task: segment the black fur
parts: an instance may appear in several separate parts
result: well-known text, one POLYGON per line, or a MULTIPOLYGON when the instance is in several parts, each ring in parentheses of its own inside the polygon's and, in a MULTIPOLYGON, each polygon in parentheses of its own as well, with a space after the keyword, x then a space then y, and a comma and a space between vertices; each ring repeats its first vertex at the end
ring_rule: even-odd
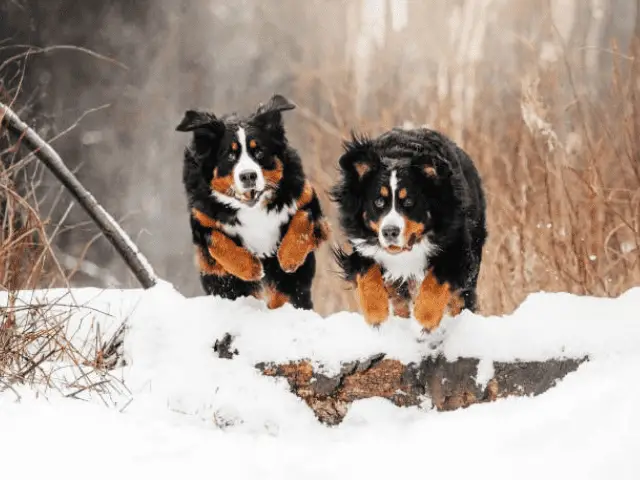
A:
MULTIPOLYGON (((399 185, 407 188, 410 204, 397 198, 398 211, 404 217, 423 226, 426 237, 438 249, 428 257, 427 269, 433 269, 433 274, 440 283, 446 283, 461 294, 467 309, 474 311, 477 307, 476 288, 482 257, 482 251, 487 236, 485 214, 486 206, 481 179, 472 161, 466 153, 443 134, 427 129, 393 129, 374 139, 354 136, 351 141, 345 143, 345 152, 340 159, 341 179, 331 192, 332 200, 338 203, 341 226, 352 245, 355 239, 361 239, 373 249, 381 248, 377 234, 368 222, 380 220, 388 210, 388 205, 381 208, 380 191, 382 185, 388 184, 391 171, 395 169, 399 185)), ((354 249, 351 254, 337 247, 333 253, 346 281, 355 282, 357 274, 364 273, 376 261, 354 249)), ((399 287, 403 289, 407 279, 402 279, 399 287)))
MULTIPOLYGON (((213 196, 210 186, 216 167, 221 175, 226 175, 233 168, 235 161, 231 149, 235 133, 240 126, 259 141, 260 150, 256 155, 256 160, 262 168, 272 169, 276 158, 283 163, 283 175, 273 194, 272 200, 266 208, 268 212, 280 211, 297 200, 303 191, 305 183, 305 176, 299 155, 288 143, 280 112, 296 108, 281 95, 274 95, 266 105, 260 105, 256 112, 244 117, 234 113, 219 118, 211 113, 189 110, 175 130, 193 132, 193 137, 184 154, 183 180, 188 200, 189 211, 195 208, 225 226, 239 225, 238 209, 221 202, 213 196)), ((316 266, 315 257, 313 251, 307 257, 303 265, 293 273, 283 271, 275 254, 261 258, 264 274, 262 281, 248 282, 229 275, 218 276, 201 273, 201 283, 206 293, 230 299, 258 294, 264 285, 270 285, 289 297, 291 305, 298 308, 312 309, 311 288, 316 266)), ((203 225, 191 214, 190 221, 193 243, 207 258, 211 264, 216 264, 208 251, 212 228, 203 225)), ((312 201, 303 207, 313 222, 324 218, 315 191, 312 201)), ((242 237, 227 234, 237 245, 245 246, 242 237)), ((280 241, 289 227, 287 223, 280 227, 280 241)))

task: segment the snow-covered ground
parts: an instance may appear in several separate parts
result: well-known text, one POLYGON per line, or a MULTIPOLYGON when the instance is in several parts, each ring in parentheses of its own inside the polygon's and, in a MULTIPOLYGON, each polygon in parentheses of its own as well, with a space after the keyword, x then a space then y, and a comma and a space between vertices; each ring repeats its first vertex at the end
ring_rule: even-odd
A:
MULTIPOLYGON (((56 389, 37 384, 0 392, 0 475, 9 478, 146 478, 154 474, 192 478, 364 478, 439 477, 454 478, 617 478, 640 478, 640 385, 637 381, 640 363, 640 287, 616 299, 600 299, 560 294, 533 294, 511 316, 486 318, 467 313, 444 321, 441 331, 428 337, 420 334, 416 322, 394 318, 377 331, 368 327, 357 313, 341 313, 325 318, 288 307, 270 312, 256 299, 232 302, 209 297, 185 298, 164 283, 148 291, 79 289, 73 291, 23 292, 18 302, 57 303, 48 315, 60 314, 76 347, 88 357, 96 346, 95 335, 107 340, 125 320, 129 326, 123 352, 127 365, 112 372, 113 389, 100 395, 82 391, 73 400, 64 396, 78 391, 78 365, 43 364, 43 377, 52 376, 56 389), (289 391, 285 380, 261 376, 253 366, 258 362, 311 358, 331 373, 341 360, 361 358, 381 352, 406 362, 440 351, 451 360, 460 356, 481 358, 481 383, 490 379, 492 361, 527 360, 589 356, 590 360, 543 395, 533 398, 511 398, 442 414, 428 408, 398 408, 379 398, 355 402, 341 425, 329 428, 318 424, 309 408, 289 391), (229 331, 240 354, 232 360, 216 358, 212 345, 229 331)), ((7 297, 0 297, 0 307, 6 305, 7 297)), ((97 381, 91 374, 84 381, 97 381)))

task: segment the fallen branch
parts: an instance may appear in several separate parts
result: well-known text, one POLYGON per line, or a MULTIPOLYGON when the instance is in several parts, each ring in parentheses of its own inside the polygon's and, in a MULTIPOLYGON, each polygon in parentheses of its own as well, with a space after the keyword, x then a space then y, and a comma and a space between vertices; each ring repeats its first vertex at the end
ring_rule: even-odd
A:
MULTIPOLYGON (((535 396, 547 391, 568 374, 576 370, 588 358, 568 358, 537 361, 493 362, 490 369, 483 368, 479 372, 480 360, 475 358, 459 358, 455 360, 448 360, 442 355, 424 357, 418 362, 405 364, 381 353, 362 360, 343 360, 339 374, 327 376, 309 360, 305 359, 282 364, 260 363, 254 367, 266 376, 286 378, 292 393, 303 399, 323 424, 334 425, 341 423, 353 401, 375 397, 387 399, 399 407, 430 405, 439 411, 448 411, 511 396, 535 396)), ((242 353, 233 347, 234 336, 227 334, 215 343, 214 350, 220 358, 232 359, 242 353)))
POLYGON ((41 162, 45 164, 85 210, 98 227, 115 248, 144 288, 149 288, 157 284, 157 278, 150 264, 132 240, 117 223, 82 185, 75 176, 67 167, 55 150, 32 129, 22 121, 12 109, 0 102, 0 123, 6 126, 10 132, 19 138, 41 162))
POLYGON ((477 383, 479 359, 465 358, 449 361, 442 356, 425 358, 420 362, 405 365, 399 361, 385 358, 384 353, 362 361, 344 362, 340 374, 329 377, 315 371, 311 363, 305 360, 278 365, 270 364, 260 364, 255 367, 265 375, 286 378, 293 393, 304 400, 321 422, 331 425, 339 424, 347 413, 350 404, 357 400, 375 397, 385 398, 398 406, 418 406, 428 402, 439 411, 449 411, 510 396, 535 396, 548 390, 569 373, 575 371, 585 359, 553 359, 536 362, 494 362, 492 376, 484 386, 477 383))

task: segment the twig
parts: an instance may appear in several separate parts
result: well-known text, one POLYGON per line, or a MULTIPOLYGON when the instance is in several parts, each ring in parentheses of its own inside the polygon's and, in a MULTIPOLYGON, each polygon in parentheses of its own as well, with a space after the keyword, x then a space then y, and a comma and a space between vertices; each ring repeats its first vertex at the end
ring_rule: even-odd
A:
POLYGON ((68 398, 76 398, 77 395, 87 390, 96 388, 97 387, 110 383, 110 379, 105 379, 107 380, 102 380, 95 383, 80 387, 74 392, 64 395, 68 398))
POLYGON ((26 52, 22 52, 11 57, 4 61, 0 66, 0 71, 10 63, 21 58, 26 57, 32 54, 43 54, 58 50, 69 50, 84 53, 106 62, 111 63, 127 71, 128 67, 124 64, 116 60, 83 47, 71 45, 55 45, 47 47, 36 47, 29 45, 19 45, 14 47, 28 48, 26 52))
POLYGON ((45 164, 69 191, 97 225, 118 252, 144 288, 149 288, 157 284, 157 278, 151 266, 135 244, 126 233, 83 186, 67 167, 56 151, 33 130, 29 127, 8 107, 0 102, 0 120, 14 135, 21 136, 25 144, 41 162, 45 164))

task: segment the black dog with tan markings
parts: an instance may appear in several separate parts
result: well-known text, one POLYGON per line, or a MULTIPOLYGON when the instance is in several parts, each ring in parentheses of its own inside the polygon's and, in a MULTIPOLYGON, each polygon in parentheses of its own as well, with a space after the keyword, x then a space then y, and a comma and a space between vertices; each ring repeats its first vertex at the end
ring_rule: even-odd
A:
POLYGON ((271 309, 290 302, 296 308, 312 309, 311 288, 316 266, 314 251, 327 238, 329 230, 315 191, 305 177, 299 154, 288 144, 282 120, 282 112, 296 107, 281 95, 274 95, 266 105, 261 105, 254 114, 243 118, 235 113, 218 118, 211 113, 188 110, 177 128, 178 132, 193 132, 193 139, 185 151, 183 177, 190 210, 192 236, 203 287, 207 293, 231 299, 249 295, 264 298, 271 309))
POLYGON ((485 201, 481 179, 472 161, 467 154, 446 136, 429 129, 393 129, 374 139, 355 137, 345 144, 345 152, 340 159, 341 179, 332 191, 332 198, 339 206, 341 226, 349 239, 351 254, 338 247, 334 252, 346 280, 355 284, 360 306, 368 324, 377 325, 389 318, 390 308, 398 316, 409 317, 412 313, 427 332, 437 328, 446 310, 455 315, 465 308, 474 311, 477 303, 476 288, 486 236, 485 201))

